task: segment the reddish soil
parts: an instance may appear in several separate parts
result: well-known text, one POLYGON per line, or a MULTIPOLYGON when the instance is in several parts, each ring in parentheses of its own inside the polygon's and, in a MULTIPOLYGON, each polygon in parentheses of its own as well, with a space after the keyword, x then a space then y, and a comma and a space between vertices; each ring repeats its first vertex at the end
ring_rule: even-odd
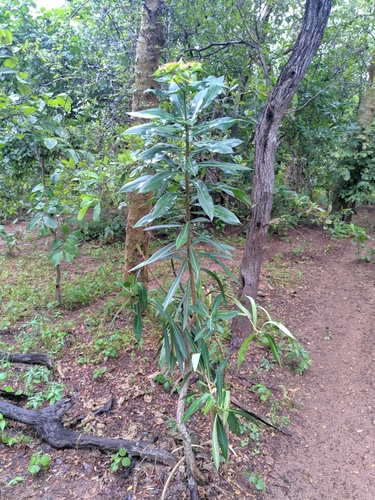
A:
MULTIPOLYGON (((238 377, 234 367, 229 376, 233 394, 244 404, 269 419, 271 415, 270 401, 262 403, 253 388, 260 381, 273 390, 273 401, 279 401, 282 415, 290 417, 289 434, 267 430, 262 433, 258 452, 255 442, 233 437, 231 463, 217 474, 211 465, 209 444, 210 432, 207 422, 198 413, 191 419, 190 428, 194 441, 203 447, 197 449, 198 462, 207 477, 208 485, 200 488, 201 498, 226 500, 248 498, 260 500, 373 500, 375 496, 374 426, 375 422, 375 357, 375 266, 358 260, 350 240, 333 240, 320 229, 302 227, 290 232, 287 240, 277 237, 270 240, 260 288, 260 303, 269 310, 273 318, 284 322, 308 350, 313 361, 311 366, 302 376, 291 372, 288 367, 258 370, 262 358, 272 359, 264 348, 252 347, 238 377), (257 491, 245 475, 258 472, 265 480, 266 491, 257 491)), ((177 396, 168 394, 153 380, 158 368, 154 358, 156 336, 149 334, 141 350, 123 352, 119 358, 99 365, 81 365, 76 362, 82 353, 66 347, 54 378, 66 384, 67 392, 76 396, 76 402, 70 416, 85 413, 113 394, 115 401, 114 410, 86 422, 85 432, 129 439, 148 439, 155 434, 159 436, 158 446, 181 455, 179 436, 172 431, 168 419, 174 418, 177 396), (107 367, 103 381, 92 380, 93 371, 101 366, 107 367)), ((20 500, 34 498, 42 500, 87 499, 137 500, 160 499, 170 470, 163 466, 142 462, 126 480, 121 472, 109 472, 110 456, 97 451, 54 450, 22 425, 15 424, 13 432, 22 432, 34 436, 33 444, 7 447, 0 443, 0 500, 20 500), (31 455, 39 450, 52 455, 51 469, 32 477, 26 471, 31 455), (7 483, 17 475, 26 478, 20 485, 8 487, 7 483)), ((165 498, 171 500, 188 498, 182 466, 170 484, 165 498)), ((77 312, 67 312, 63 315, 74 320, 78 327, 72 334, 82 342, 90 339, 77 312)), ((356 222, 371 228, 374 238, 375 210, 361 210, 356 222)), ((0 339, 12 345, 13 333, 2 332, 0 339)), ((241 256, 238 251, 237 266, 241 256)))

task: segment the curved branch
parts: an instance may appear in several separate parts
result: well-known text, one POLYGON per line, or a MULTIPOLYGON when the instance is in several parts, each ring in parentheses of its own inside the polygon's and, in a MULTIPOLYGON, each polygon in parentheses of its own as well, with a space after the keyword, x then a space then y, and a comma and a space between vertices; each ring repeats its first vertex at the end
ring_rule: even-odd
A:
POLYGON ((64 398, 53 405, 40 410, 27 410, 0 400, 0 413, 5 417, 28 425, 34 428, 39 436, 47 442, 54 448, 59 449, 79 449, 96 448, 105 451, 117 452, 122 448, 126 449, 127 453, 130 457, 139 456, 145 458, 146 460, 158 462, 169 466, 173 466, 177 463, 177 459, 171 454, 163 450, 158 449, 150 443, 145 443, 141 441, 129 441, 121 439, 105 438, 65 429, 61 422, 62 416, 75 404, 71 398, 64 398))

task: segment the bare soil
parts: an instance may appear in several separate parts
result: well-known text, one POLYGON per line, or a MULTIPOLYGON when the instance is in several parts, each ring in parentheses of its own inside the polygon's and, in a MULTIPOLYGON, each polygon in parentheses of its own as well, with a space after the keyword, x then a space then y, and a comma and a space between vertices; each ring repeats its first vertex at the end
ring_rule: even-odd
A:
MULTIPOLYGON (((236 353, 232 354, 232 369, 229 375, 233 395, 244 404, 268 419, 272 418, 271 402, 279 401, 281 414, 290 418, 289 435, 269 429, 262 432, 259 445, 251 439, 233 437, 230 462, 217 474, 210 463, 210 430, 206 420, 197 414, 191 419, 190 428, 197 450, 198 462, 207 477, 208 484, 200 488, 201 498, 224 500, 251 498, 259 500, 373 500, 375 496, 374 426, 375 422, 375 265, 357 260, 350 239, 334 240, 320 229, 301 227, 291 231, 286 238, 274 237, 270 242, 262 274, 259 301, 275 318, 285 323, 309 352, 313 363, 303 375, 291 372, 285 362, 282 370, 271 363, 271 357, 265 348, 252 347, 239 375, 235 372, 236 353), (256 390, 256 383, 266 384, 274 394, 269 401, 262 403, 256 390), (247 478, 258 472, 266 484, 266 491, 258 491, 247 478), (258 369, 263 358, 267 358, 272 369, 258 369)), ((99 435, 148 440, 156 434, 159 438, 157 445, 181 457, 181 441, 168 422, 175 417, 177 396, 166 392, 154 379, 159 370, 154 358, 158 332, 152 327, 141 350, 126 350, 117 358, 98 365, 76 363, 82 353, 73 348, 75 341, 90 342, 90 336, 78 311, 63 311, 64 319, 72 319, 77 326, 58 363, 55 379, 66 384, 68 394, 75 394, 76 402, 70 416, 87 414, 113 395, 115 404, 111 412, 86 420, 83 431, 99 435), (94 369, 107 368, 102 380, 93 380, 94 369)), ((19 500, 35 498, 42 500, 87 499, 138 500, 159 499, 171 469, 141 461, 126 480, 123 472, 110 473, 110 456, 98 451, 55 450, 36 437, 30 445, 20 444, 10 448, 0 443, 0 500, 19 500), (33 477, 26 471, 31 455, 40 450, 51 455, 51 468, 33 477), (17 475, 25 479, 17 486, 6 486, 17 475)), ((171 500, 188 498, 183 465, 171 481, 165 498, 171 500)), ((362 209, 355 222, 371 228, 374 237, 375 209, 362 209)), ((11 345, 14 341, 14 331, 0 332, 0 339, 11 345)), ((12 432, 33 435, 33 431, 15 423, 12 432)), ((233 268, 239 265, 241 254, 239 247, 233 268)), ((118 320, 117 329, 129 321, 124 317, 118 320)), ((89 306, 97 309, 103 306, 103 300, 89 306)))

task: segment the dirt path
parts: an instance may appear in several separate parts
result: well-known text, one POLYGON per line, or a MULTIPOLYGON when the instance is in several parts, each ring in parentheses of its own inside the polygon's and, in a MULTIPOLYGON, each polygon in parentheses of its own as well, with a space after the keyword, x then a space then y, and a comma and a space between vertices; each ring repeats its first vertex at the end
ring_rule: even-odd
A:
POLYGON ((339 247, 322 257, 318 252, 328 248, 329 240, 322 234, 320 245, 316 246, 308 257, 315 261, 309 268, 307 285, 300 298, 295 297, 290 326, 309 344, 309 351, 314 363, 304 376, 294 382, 298 390, 298 399, 304 407, 293 416, 292 426, 293 434, 291 438, 281 437, 273 443, 272 455, 276 458, 269 485, 264 498, 276 500, 290 499, 301 500, 373 500, 375 496, 375 435, 375 266, 356 261, 350 241, 341 241, 339 247))

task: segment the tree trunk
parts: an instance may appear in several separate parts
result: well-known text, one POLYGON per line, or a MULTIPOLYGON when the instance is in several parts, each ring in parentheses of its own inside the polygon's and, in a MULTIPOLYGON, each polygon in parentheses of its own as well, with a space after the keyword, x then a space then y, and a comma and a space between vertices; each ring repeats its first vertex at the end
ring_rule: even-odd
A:
MULTIPOLYGON (((252 215, 243 258, 240 271, 240 279, 242 286, 239 295, 247 307, 250 303, 245 296, 252 296, 256 301, 261 267, 265 250, 266 240, 272 205, 274 188, 274 166, 277 143, 277 135, 280 123, 310 64, 319 46, 327 24, 331 8, 332 0, 307 0, 302 28, 290 58, 282 70, 275 86, 262 112, 255 130, 255 151, 254 172, 252 192, 252 215)), ((244 316, 239 316, 234 319, 233 328, 235 335, 250 332, 250 324, 244 316)))
MULTIPOLYGON (((140 34, 137 47, 135 77, 135 91, 132 102, 132 112, 157 106, 157 96, 145 90, 158 87, 153 75, 158 68, 161 49, 163 42, 163 26, 160 20, 162 0, 145 0, 142 11, 140 34)), ((131 269, 147 258, 149 249, 149 233, 142 228, 133 228, 137 221, 149 213, 152 193, 141 194, 134 192, 129 197, 129 208, 127 222, 125 245, 125 258, 124 281, 126 281, 131 269)), ((140 281, 147 283, 147 271, 145 267, 140 271, 140 281)))

